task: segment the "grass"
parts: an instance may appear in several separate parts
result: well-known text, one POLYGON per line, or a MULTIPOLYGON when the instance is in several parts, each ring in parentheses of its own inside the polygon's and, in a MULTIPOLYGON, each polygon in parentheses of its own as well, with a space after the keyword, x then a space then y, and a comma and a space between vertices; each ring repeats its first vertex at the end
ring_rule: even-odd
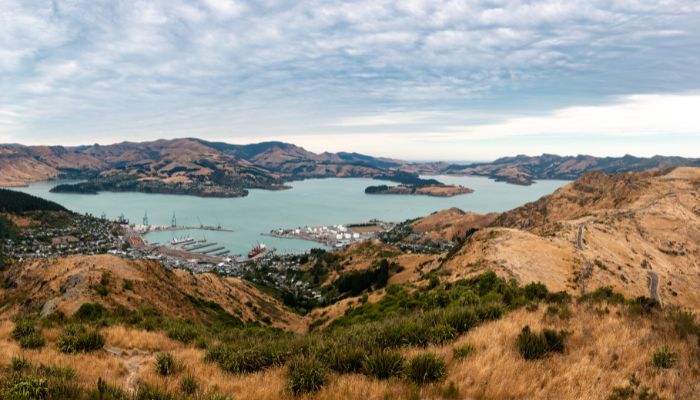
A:
POLYGON ((454 347, 453 350, 453 357, 456 359, 462 359, 467 357, 473 353, 476 349, 474 345, 470 343, 468 343, 463 345, 454 347))
MULTIPOLYGON (((657 318, 661 313, 644 314, 629 320, 628 303, 608 304, 610 313, 595 314, 595 304, 584 302, 567 304, 573 316, 567 319, 546 319, 543 306, 536 312, 527 312, 521 307, 532 302, 549 302, 551 297, 529 301, 520 289, 503 281, 472 279, 455 283, 441 283, 433 288, 392 287, 389 291, 394 299, 382 306, 395 309, 390 315, 372 316, 373 303, 355 304, 357 308, 367 308, 347 314, 362 321, 356 324, 342 323, 303 336, 257 327, 222 328, 195 324, 198 336, 187 345, 167 338, 166 334, 175 324, 192 325, 186 322, 173 322, 146 311, 140 313, 144 320, 153 321, 156 331, 136 330, 144 321, 129 326, 136 327, 110 326, 101 330, 113 346, 171 352, 178 365, 197 374, 195 395, 186 394, 184 388, 187 376, 162 376, 152 367, 145 370, 140 378, 148 387, 141 392, 156 398, 209 398, 215 390, 239 398, 289 398, 293 395, 288 374, 293 362, 310 358, 326 372, 326 378, 316 392, 318 398, 359 398, 370 400, 385 398, 525 398, 532 393, 532 382, 541 382, 537 390, 543 397, 562 398, 563 393, 555 386, 570 379, 589 380, 589 374, 603 377, 595 395, 583 386, 574 390, 583 397, 605 398, 632 371, 642 371, 648 387, 666 398, 688 398, 674 386, 665 387, 653 380, 652 351, 626 354, 616 348, 620 343, 637 348, 659 348, 664 344, 684 355, 688 350, 674 333, 657 340, 663 326, 657 318), (517 350, 518 335, 526 324, 533 335, 543 336, 549 352, 566 347, 566 353, 546 360, 547 376, 543 375, 542 364, 529 362, 517 350), (430 382, 441 382, 443 378, 428 378, 433 375, 410 371, 413 360, 426 352, 448 362, 443 383, 424 385, 430 382), (550 328, 558 336, 564 329, 573 333, 560 343, 551 335, 549 343, 544 331, 550 328), (378 353, 398 354, 399 362, 391 369, 390 356, 378 357, 378 353), (614 367, 604 356, 614 352, 619 354, 614 367), (585 360, 582 370, 571 370, 574 360, 585 360), (195 344, 201 340, 208 345, 206 350, 199 350, 195 344), (459 341, 468 345, 455 346, 454 340, 462 335, 459 341), (474 356, 469 345, 480 350, 474 356), (459 357, 462 346, 467 356, 459 357), (372 367, 365 361, 372 358, 372 367), (508 378, 509 385, 500 384, 508 378)), ((82 382, 92 382, 92 394, 97 379, 87 362, 118 363, 89 355, 67 356, 56 352, 53 345, 36 352, 27 352, 27 356, 44 363, 51 358, 62 365, 74 364, 82 382)), ((48 343, 53 343, 61 330, 37 322, 36 327, 42 326, 48 343)), ((678 361, 675 367, 680 376, 688 376, 687 367, 678 361)), ((416 371, 435 370, 416 361, 416 371)), ((111 314, 90 324, 100 326, 105 319, 116 318, 111 314)), ((117 374, 116 365, 100 371, 117 374)), ((680 326, 688 326, 688 317, 682 317, 680 326)), ((4 331, 11 338, 12 324, 4 331)), ((677 329, 669 323, 667 329, 677 329)))
POLYGON ((655 368, 662 369, 669 369, 674 367, 677 362, 679 357, 678 353, 670 350, 665 346, 653 353, 652 359, 652 364, 655 368))
POLYGON ((563 353, 565 345, 564 344, 567 334, 563 331, 558 332, 550 329, 545 329, 540 333, 532 332, 529 326, 525 326, 517 338, 517 348, 521 355, 527 360, 534 360, 543 358, 552 352, 563 353))
POLYGON ((399 377, 403 374, 405 362, 405 358, 399 352, 388 350, 377 350, 365 356, 362 365, 362 372, 367 375, 379 379, 387 379, 395 377, 399 377))
POLYGON ((73 354, 81 352, 89 352, 101 349, 105 343, 104 337, 97 330, 89 330, 83 325, 69 325, 64 328, 63 332, 57 340, 56 345, 59 350, 64 353, 73 354))
POLYGON ((21 348, 26 349, 38 349, 44 347, 45 343, 45 339, 39 330, 36 328, 34 319, 26 318, 17 321, 12 332, 12 337, 19 342, 21 348))
POLYGON ((408 362, 406 369, 406 375, 409 380, 419 385, 423 385, 445 379, 447 367, 443 358, 430 353, 417 355, 408 362))
POLYGON ((323 363, 313 356, 305 356, 301 355, 294 358, 289 362, 287 369, 287 386, 290 392, 296 395, 306 393, 318 392, 327 380, 327 373, 326 368, 323 363))
POLYGON ((169 376, 174 375, 177 371, 177 367, 176 362, 171 352, 165 352, 157 355, 155 361, 155 368, 158 373, 163 376, 169 376))

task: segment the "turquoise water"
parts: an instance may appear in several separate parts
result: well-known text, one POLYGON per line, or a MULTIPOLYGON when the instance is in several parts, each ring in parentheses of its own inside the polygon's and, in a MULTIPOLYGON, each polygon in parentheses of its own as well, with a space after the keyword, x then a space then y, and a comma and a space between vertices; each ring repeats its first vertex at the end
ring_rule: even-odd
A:
POLYGON ((487 178, 471 177, 439 176, 435 179, 447 183, 460 184, 474 189, 475 193, 446 198, 397 195, 366 195, 363 190, 368 186, 377 184, 377 180, 357 178, 341 178, 315 179, 290 183, 293 189, 282 191, 250 190, 249 196, 242 198, 202 198, 190 196, 132 193, 118 193, 104 192, 97 195, 61 194, 48 192, 57 182, 35 183, 21 190, 57 202, 74 211, 99 216, 104 212, 109 218, 115 218, 122 213, 134 223, 140 223, 146 211, 150 224, 169 225, 174 212, 179 226, 200 226, 197 216, 204 225, 220 225, 235 232, 198 231, 158 232, 147 234, 146 239, 152 242, 168 242, 174 235, 181 236, 189 234, 196 238, 204 237, 225 246, 235 254, 246 253, 256 242, 263 242, 283 252, 301 251, 320 246, 316 243, 299 240, 273 238, 260 235, 273 229, 361 222, 374 218, 387 221, 398 221, 426 215, 439 210, 454 207, 479 213, 508 210, 550 193, 568 182, 557 180, 540 181, 530 186, 519 186, 496 182, 487 178))

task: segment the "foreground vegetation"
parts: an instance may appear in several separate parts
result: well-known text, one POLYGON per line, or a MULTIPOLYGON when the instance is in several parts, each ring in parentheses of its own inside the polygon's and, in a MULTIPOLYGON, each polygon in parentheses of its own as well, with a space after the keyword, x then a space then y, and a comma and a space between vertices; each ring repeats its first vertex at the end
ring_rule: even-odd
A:
MULTIPOLYGON (((391 387, 398 385, 416 391, 427 390, 428 397, 459 398, 465 385, 453 379, 463 373, 480 373, 465 366, 480 362, 486 371, 495 360, 484 359, 484 340, 462 339, 486 323, 515 313, 515 319, 507 318, 516 330, 502 342, 493 342, 493 348, 509 348, 523 363, 538 363, 551 357, 556 360, 568 353, 579 351, 581 330, 571 323, 576 308, 601 316, 623 313, 643 324, 652 317, 671 327, 678 336, 697 339, 700 329, 693 315, 681 310, 674 310, 664 319, 654 300, 643 298, 628 300, 609 289, 601 289, 574 301, 566 293, 552 293, 539 283, 520 287, 488 273, 479 277, 444 283, 434 280, 423 286, 407 285, 386 287, 384 296, 376 302, 360 301, 327 327, 302 335, 242 323, 222 315, 208 324, 196 324, 164 318, 148 308, 133 312, 109 310, 98 304, 85 304, 73 316, 62 318, 27 317, 15 321, 12 337, 31 357, 34 347, 22 344, 26 337, 39 342, 52 330, 56 339, 47 339, 35 348, 53 348, 71 358, 101 348, 106 340, 98 336, 106 327, 127 326, 142 332, 158 331, 190 350, 157 352, 146 366, 147 378, 131 393, 101 380, 96 384, 87 384, 79 380, 75 371, 60 364, 37 363, 17 356, 2 370, 0 398, 17 399, 83 398, 88 399, 179 399, 190 398, 225 399, 217 387, 205 383, 208 375, 217 370, 229 380, 247 380, 251 376, 280 376, 284 396, 292 397, 327 390, 328 386, 359 378, 391 387), (545 318, 535 324, 529 316, 536 312, 545 318)), ((684 365, 683 350, 677 346, 659 343, 646 358, 646 364, 660 373, 684 365)), ((613 398, 658 398, 652 389, 631 378, 629 382, 600 396, 613 398)), ((610 354, 614 370, 620 355, 610 354)), ((395 399, 409 396, 408 392, 401 392, 395 399)), ((492 332, 486 342, 497 339, 492 332)))

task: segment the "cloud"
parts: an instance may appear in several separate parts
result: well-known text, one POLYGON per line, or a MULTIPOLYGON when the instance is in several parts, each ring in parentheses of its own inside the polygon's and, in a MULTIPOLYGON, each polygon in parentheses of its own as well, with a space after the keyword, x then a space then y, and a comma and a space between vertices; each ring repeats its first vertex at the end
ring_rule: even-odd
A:
POLYGON ((609 104, 590 106, 578 106, 559 109, 541 116, 529 116, 510 118, 500 123, 470 126, 453 127, 449 128, 457 137, 477 139, 535 135, 594 135, 617 136, 662 135, 700 135, 700 118, 696 115, 700 107, 700 94, 677 95, 661 94, 645 94, 624 96, 609 104))
MULTIPOLYGON (((529 117, 513 118, 514 113, 548 115, 550 122, 575 125, 573 115, 584 115, 586 110, 567 110, 567 105, 598 103, 617 95, 621 102, 646 102, 626 97, 636 93, 675 93, 700 88, 700 25, 700 5, 692 1, 578 0, 510 1, 476 0, 360 0, 352 3, 330 0, 202 0, 196 1, 172 0, 95 2, 86 0, 44 2, 37 0, 7 0, 0 2, 0 105, 13 105, 12 124, 5 123, 3 130, 26 142, 50 142, 58 135, 67 142, 111 140, 115 135, 141 137, 168 136, 185 133, 192 136, 245 134, 254 137, 320 134, 352 131, 385 135, 417 134, 418 130, 435 139, 478 124, 481 131, 500 137, 512 126, 534 130, 545 123, 529 117)), ((675 122, 659 117, 657 124, 633 126, 623 124, 619 131, 669 127, 678 130, 675 122)))

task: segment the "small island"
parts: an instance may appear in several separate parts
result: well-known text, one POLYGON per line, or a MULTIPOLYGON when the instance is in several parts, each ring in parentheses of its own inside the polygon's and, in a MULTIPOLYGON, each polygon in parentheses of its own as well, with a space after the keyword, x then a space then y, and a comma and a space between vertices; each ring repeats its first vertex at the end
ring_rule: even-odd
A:
POLYGON ((370 186, 365 189, 365 194, 391 194, 414 195, 424 195, 436 197, 450 197, 462 194, 472 193, 473 189, 459 185, 451 185, 437 184, 424 186, 399 184, 395 186, 382 185, 374 186, 370 186))
POLYGON ((424 195, 436 197, 450 197, 462 194, 472 193, 473 189, 459 185, 447 185, 434 179, 426 179, 422 178, 416 174, 400 171, 395 171, 392 173, 374 177, 374 179, 391 181, 399 183, 394 186, 382 185, 370 186, 365 189, 365 194, 390 194, 413 195, 424 195))

